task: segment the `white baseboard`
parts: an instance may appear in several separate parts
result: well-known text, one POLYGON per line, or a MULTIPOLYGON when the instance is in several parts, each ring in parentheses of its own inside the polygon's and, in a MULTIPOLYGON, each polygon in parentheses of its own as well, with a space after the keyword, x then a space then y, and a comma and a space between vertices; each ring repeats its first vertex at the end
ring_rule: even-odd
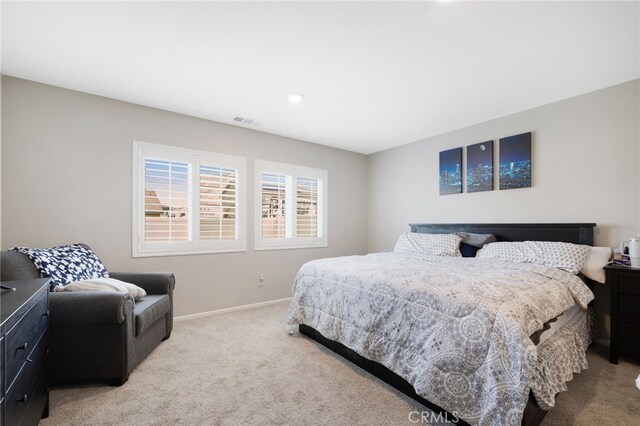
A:
POLYGON ((292 297, 285 298, 261 302, 233 307, 225 308, 217 310, 203 312, 199 313, 180 316, 174 317, 174 322, 180 322, 198 318, 206 317, 238 311, 261 307, 276 304, 287 301, 291 301, 292 297))
POLYGON ((599 338, 595 338, 594 340, 593 338, 593 343, 605 346, 610 346, 610 341, 605 339, 599 338))

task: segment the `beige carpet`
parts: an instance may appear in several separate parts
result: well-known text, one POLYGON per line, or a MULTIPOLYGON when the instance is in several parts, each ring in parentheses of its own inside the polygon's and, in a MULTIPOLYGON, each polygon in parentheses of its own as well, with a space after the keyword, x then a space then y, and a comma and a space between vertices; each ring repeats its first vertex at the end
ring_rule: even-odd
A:
MULTIPOLYGON (((176 323, 171 339, 163 343, 132 374, 128 382, 121 387, 95 386, 55 389, 51 392, 51 414, 41 425, 270 425, 410 425, 409 412, 426 411, 424 407, 307 338, 298 334, 288 337, 284 323, 287 303, 277 305, 176 323)), ((616 366, 609 364, 600 350, 590 350, 589 356, 590 369, 578 375, 569 383, 569 391, 559 396, 556 408, 547 415, 544 425, 640 425, 640 392, 633 383, 640 372, 639 365, 622 362, 616 366)))

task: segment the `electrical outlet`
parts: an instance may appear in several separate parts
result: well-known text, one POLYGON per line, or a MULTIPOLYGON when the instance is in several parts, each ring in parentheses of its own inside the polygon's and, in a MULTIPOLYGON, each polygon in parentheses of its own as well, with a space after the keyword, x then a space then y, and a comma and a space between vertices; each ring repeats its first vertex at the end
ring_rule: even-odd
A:
POLYGON ((263 286, 264 282, 264 274, 259 274, 258 277, 258 284, 261 288, 263 286))

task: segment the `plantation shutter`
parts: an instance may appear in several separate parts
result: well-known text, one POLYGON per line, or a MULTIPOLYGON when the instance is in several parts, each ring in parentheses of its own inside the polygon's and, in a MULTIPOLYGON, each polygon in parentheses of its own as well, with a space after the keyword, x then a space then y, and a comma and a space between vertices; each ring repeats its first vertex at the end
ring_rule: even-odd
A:
POLYGON ((237 179, 238 173, 236 169, 204 165, 200 165, 199 172, 199 219, 200 225, 199 236, 201 240, 238 240, 237 189, 237 179))
POLYGON ((289 211, 291 204, 291 177, 286 175, 263 173, 261 177, 262 218, 261 223, 261 234, 262 238, 286 238, 291 236, 291 215, 289 211))
POLYGON ((191 165, 183 162, 168 161, 149 158, 145 158, 144 163, 144 240, 152 242, 183 241, 191 240, 190 228, 191 180, 191 165))
POLYGON ((314 238, 322 236, 322 211, 321 207, 322 181, 318 179, 298 177, 296 181, 296 208, 297 212, 296 221, 296 236, 302 238, 314 238))

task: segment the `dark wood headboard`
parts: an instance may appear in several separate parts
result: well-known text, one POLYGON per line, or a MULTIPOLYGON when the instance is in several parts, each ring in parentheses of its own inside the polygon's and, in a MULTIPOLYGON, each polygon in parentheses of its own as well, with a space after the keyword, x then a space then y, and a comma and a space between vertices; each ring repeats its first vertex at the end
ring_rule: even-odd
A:
POLYGON ((495 235, 498 241, 557 241, 588 245, 594 246, 594 233, 595 223, 542 223, 540 224, 410 224, 411 232, 420 233, 445 233, 464 232, 495 235))

